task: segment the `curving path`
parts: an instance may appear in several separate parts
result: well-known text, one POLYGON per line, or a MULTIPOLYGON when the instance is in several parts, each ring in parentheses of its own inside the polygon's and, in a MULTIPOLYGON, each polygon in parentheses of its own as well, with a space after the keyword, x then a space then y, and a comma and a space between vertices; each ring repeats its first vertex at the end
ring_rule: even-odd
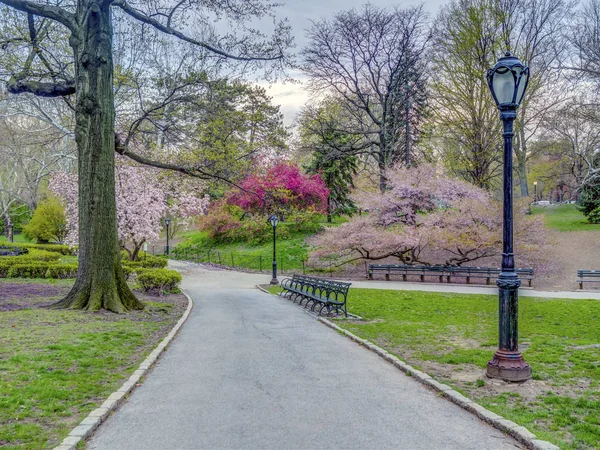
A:
POLYGON ((102 425, 87 447, 94 450, 211 449, 506 449, 523 448, 513 440, 455 405, 431 392, 377 356, 319 323, 289 302, 264 293, 252 287, 258 282, 265 282, 265 275, 254 275, 184 266, 184 289, 194 300, 195 306, 190 317, 177 338, 145 381, 122 407, 102 425))

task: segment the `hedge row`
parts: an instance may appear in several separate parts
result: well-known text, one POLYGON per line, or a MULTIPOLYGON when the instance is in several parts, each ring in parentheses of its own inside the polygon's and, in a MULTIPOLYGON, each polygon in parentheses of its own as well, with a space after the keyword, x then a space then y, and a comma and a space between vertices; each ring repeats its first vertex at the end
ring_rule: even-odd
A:
POLYGON ((38 244, 20 243, 2 242, 0 246, 7 247, 15 247, 31 249, 43 250, 51 252, 55 252, 64 255, 72 255, 76 254, 76 248, 65 245, 59 244, 38 244))
MULTIPOLYGON (((63 279, 76 277, 78 267, 77 263, 65 264, 58 263, 62 253, 36 249, 32 249, 28 254, 17 256, 8 256, 0 257, 0 278, 55 278, 63 279)), ((176 271, 165 269, 167 263, 166 259, 147 255, 143 260, 133 262, 126 260, 122 262, 123 272, 126 279, 130 279, 133 274, 137 274, 137 281, 145 291, 156 291, 161 295, 165 292, 170 292, 175 290, 181 281, 181 275, 176 271)))
POLYGON ((6 267, 0 266, 0 277, 7 278, 57 278, 62 279, 71 278, 75 278, 77 273, 77 264, 57 264, 42 262, 36 262, 38 263, 16 264, 6 267))

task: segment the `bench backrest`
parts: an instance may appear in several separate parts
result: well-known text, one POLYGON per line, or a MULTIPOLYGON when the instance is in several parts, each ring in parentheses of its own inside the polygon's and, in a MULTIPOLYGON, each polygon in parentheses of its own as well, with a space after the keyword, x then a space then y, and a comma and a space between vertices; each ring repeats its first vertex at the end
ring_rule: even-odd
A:
POLYGON ((579 269, 578 272, 578 277, 589 277, 593 278, 600 277, 600 270, 595 270, 579 269))

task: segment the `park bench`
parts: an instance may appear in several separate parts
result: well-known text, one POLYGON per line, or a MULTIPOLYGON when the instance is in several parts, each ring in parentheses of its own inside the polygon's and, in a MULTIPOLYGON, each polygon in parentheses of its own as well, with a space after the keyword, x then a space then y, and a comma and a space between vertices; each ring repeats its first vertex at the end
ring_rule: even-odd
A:
POLYGON ((369 264, 367 274, 369 279, 373 279, 373 274, 378 273, 383 273, 388 282, 392 273, 402 275, 403 281, 407 281, 407 277, 410 275, 415 275, 419 276, 421 281, 425 281, 425 277, 430 276, 438 277, 439 281, 443 283, 443 278, 444 266, 420 266, 396 264, 369 264))
POLYGON ((28 249, 26 248, 15 247, 9 246, 0 246, 0 256, 19 256, 28 253, 28 249))
MULTIPOLYGON (((471 279, 485 279, 488 286, 491 282, 491 279, 497 279, 503 269, 498 268, 476 267, 462 266, 447 266, 445 269, 447 282, 451 284, 452 277, 466 278, 467 285, 471 283, 471 279)), ((531 287, 534 273, 534 268, 516 268, 515 271, 519 277, 519 279, 527 281, 529 287, 531 287)))
POLYGON ((291 278, 286 278, 282 280, 280 284, 283 289, 281 296, 289 298, 293 301, 301 305, 305 302, 304 306, 314 311, 318 308, 319 315, 324 313, 328 314, 334 311, 339 314, 342 311, 347 318, 347 306, 346 306, 348 291, 351 283, 328 280, 320 278, 303 275, 294 274, 291 278))
POLYGON ((579 269, 577 272, 578 278, 577 282, 579 283, 580 289, 583 289, 583 282, 600 282, 600 270, 589 270, 579 269))
MULTIPOLYGON (((465 266, 421 266, 394 264, 369 264, 367 272, 367 277, 372 280, 375 273, 384 273, 386 280, 390 281, 390 275, 395 274, 402 275, 402 280, 406 282, 409 275, 418 275, 421 281, 425 281, 425 277, 437 277, 441 283, 444 277, 448 283, 452 283, 452 278, 465 278, 467 283, 470 284, 472 279, 485 279, 488 286, 492 279, 497 279, 502 270, 499 268, 475 267, 465 266)), ((533 268, 519 268, 515 270, 521 279, 527 281, 531 287, 534 273, 533 268)))

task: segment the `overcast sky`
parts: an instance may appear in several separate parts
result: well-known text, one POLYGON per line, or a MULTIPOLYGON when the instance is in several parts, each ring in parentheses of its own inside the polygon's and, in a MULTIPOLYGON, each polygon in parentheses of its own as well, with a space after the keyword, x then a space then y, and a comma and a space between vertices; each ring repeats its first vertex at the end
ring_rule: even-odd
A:
MULTIPOLYGON (((340 11, 359 7, 367 2, 367 0, 285 0, 285 6, 279 8, 279 17, 288 17, 296 43, 296 51, 300 50, 306 42, 305 31, 310 25, 310 21, 330 17, 340 11)), ((280 105, 285 117, 286 124, 291 124, 300 108, 306 101, 306 95, 301 85, 279 84, 268 87, 269 94, 273 97, 273 104, 280 105)), ((448 0, 429 0, 425 1, 409 0, 371 0, 370 3, 379 6, 396 6, 403 7, 423 4, 430 17, 435 17, 440 6, 448 0)))

